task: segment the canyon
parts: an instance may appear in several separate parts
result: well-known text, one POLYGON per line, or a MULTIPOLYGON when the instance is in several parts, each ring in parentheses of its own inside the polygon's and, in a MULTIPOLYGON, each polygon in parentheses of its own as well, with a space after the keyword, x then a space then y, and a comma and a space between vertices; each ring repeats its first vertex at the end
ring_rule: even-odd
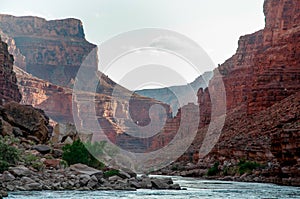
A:
MULTIPOLYGON (((191 145, 182 156, 165 170, 159 171, 165 174, 193 176, 204 176, 209 168, 218 162, 221 178, 226 167, 236 165, 242 160, 252 161, 267 166, 255 172, 249 181, 255 179, 259 182, 267 182, 300 186, 299 170, 300 166, 299 150, 300 146, 300 66, 300 2, 293 0, 264 0, 265 28, 252 34, 240 37, 236 53, 213 71, 213 76, 203 77, 191 84, 198 98, 198 104, 187 103, 180 107, 176 101, 176 96, 169 93, 170 88, 132 92, 118 85, 106 76, 97 70, 98 59, 96 46, 86 41, 82 24, 79 20, 71 19, 47 21, 36 17, 17 17, 6 15, 0 15, 0 29, 4 39, 9 45, 8 49, 16 58, 14 70, 16 75, 11 71, 13 58, 8 53, 6 44, 2 43, 0 62, 10 69, 0 73, 1 87, 3 84, 3 91, 0 95, 1 99, 29 104, 44 111, 51 118, 59 123, 76 122, 80 130, 95 134, 94 140, 104 139, 97 133, 99 130, 93 121, 98 122, 108 139, 123 149, 138 153, 152 152, 164 147, 172 141, 181 128, 186 129, 195 122, 198 122, 197 133, 191 145), (91 55, 87 65, 88 69, 99 82, 94 93, 89 90, 82 90, 74 95, 73 87, 76 83, 75 78, 84 59, 91 55), (128 132, 137 131, 134 126, 145 126, 151 123, 151 119, 159 121, 166 115, 166 123, 162 129, 155 126, 151 127, 156 134, 148 139, 132 137, 128 132), (154 118, 150 118, 150 108, 154 105, 160 105, 164 110, 151 113, 154 118), (121 98, 113 95, 116 89, 122 94, 121 98), (96 111, 93 116, 90 111, 94 106, 96 111), (90 99, 94 100, 94 105, 87 103, 90 99), (209 84, 203 83, 203 79, 209 80, 209 84), (178 109, 173 111, 176 115, 172 116, 172 109, 178 109), (219 127, 211 128, 212 124, 219 127), (16 84, 17 79, 19 88, 16 84)), ((185 86, 175 88, 184 96, 185 86)), ((190 137, 181 135, 183 141, 190 137)), ((90 86, 88 79, 85 86, 90 86)), ((237 173, 231 173, 236 177, 237 173)))
POLYGON ((137 131, 139 126, 147 126, 151 121, 149 114, 149 110, 152 105, 160 105, 163 109, 158 110, 152 114, 157 121, 164 117, 171 117, 172 114, 170 106, 154 99, 141 96, 130 91, 118 85, 105 75, 98 71, 98 66, 97 47, 85 40, 82 22, 75 19, 56 20, 48 21, 44 19, 36 17, 16 17, 8 15, 0 15, 0 29, 4 37, 5 41, 9 44, 8 48, 10 52, 16 59, 14 70, 16 74, 20 91, 22 95, 21 104, 28 104, 43 110, 53 121, 53 125, 70 123, 74 123, 78 124, 77 128, 84 132, 90 133, 94 133, 94 140, 102 139, 99 135, 99 131, 107 136, 109 140, 115 143, 118 134, 128 131, 137 131), (75 79, 80 68, 86 69, 83 75, 90 74, 93 75, 82 80, 81 84, 85 87, 82 92, 76 93, 73 87, 75 83, 75 79), (97 111, 94 113, 88 107, 95 106, 97 111), (121 93, 121 96, 113 96, 115 91, 121 93), (93 86, 93 79, 99 84, 93 86), (89 101, 94 101, 93 105, 86 103, 89 101), (95 120, 100 125, 101 129, 95 124, 95 120))

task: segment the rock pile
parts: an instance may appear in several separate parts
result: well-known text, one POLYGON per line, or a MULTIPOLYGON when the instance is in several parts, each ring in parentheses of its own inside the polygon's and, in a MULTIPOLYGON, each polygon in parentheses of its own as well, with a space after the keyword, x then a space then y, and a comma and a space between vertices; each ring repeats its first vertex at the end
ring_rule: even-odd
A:
POLYGON ((137 189, 173 189, 178 190, 182 188, 177 184, 173 184, 172 178, 155 178, 144 175, 137 177, 136 174, 130 173, 123 171, 109 177, 104 175, 103 171, 92 168, 82 164, 76 164, 66 168, 58 168, 60 169, 50 168, 40 172, 35 172, 24 166, 9 167, 9 170, 0 175, 1 186, 3 191, 26 191, 57 190, 124 190, 133 191, 137 189))

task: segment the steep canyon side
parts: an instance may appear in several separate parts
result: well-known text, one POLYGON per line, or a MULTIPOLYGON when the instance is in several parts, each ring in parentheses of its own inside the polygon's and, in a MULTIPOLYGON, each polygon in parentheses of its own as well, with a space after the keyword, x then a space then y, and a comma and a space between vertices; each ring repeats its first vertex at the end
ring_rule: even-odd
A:
MULTIPOLYGON (((168 105, 153 99, 137 95, 113 82, 111 79, 97 70, 98 64, 97 49, 95 45, 86 41, 83 28, 82 22, 76 19, 65 19, 48 21, 38 17, 16 17, 8 15, 0 15, 0 32, 5 38, 9 48, 9 52, 17 58, 14 69, 17 75, 18 83, 20 91, 23 97, 21 103, 33 105, 33 106, 44 110, 50 118, 59 123, 72 123, 77 122, 84 131, 97 131, 94 121, 98 121, 103 131, 108 136, 110 140, 115 141, 117 134, 132 130, 138 122, 140 126, 144 126, 150 123, 149 110, 151 106, 155 104, 160 105, 165 109, 164 113, 169 117, 171 116, 171 109, 168 105), (90 71, 98 76, 100 83, 95 90, 96 93, 92 92, 85 92, 81 93, 76 96, 73 95, 73 87, 77 73, 82 63, 90 71), (93 99, 96 110, 95 117, 91 115, 87 108, 89 106, 87 100, 93 99), (116 87, 121 89, 122 95, 130 98, 124 99, 113 96, 113 92, 116 87), (74 121, 74 117, 81 121, 74 121)), ((162 113, 156 112, 157 117, 162 117, 162 113)), ((86 79, 86 86, 89 86, 89 79, 86 79)))
POLYGON ((193 162, 196 166, 188 167, 183 167, 185 171, 180 175, 204 176, 203 168, 210 168, 218 161, 220 171, 219 175, 225 175, 221 171, 230 165, 237 165, 239 161, 245 160, 267 165, 263 170, 252 173, 251 181, 255 176, 257 181, 271 182, 291 185, 300 185, 300 179, 299 173, 300 165, 299 149, 300 145, 300 109, 299 105, 300 79, 300 1, 288 0, 265 0, 264 9, 266 25, 264 29, 254 33, 240 38, 237 52, 223 64, 218 67, 207 89, 199 89, 198 94, 198 99, 200 114, 200 123, 198 133, 191 147, 178 161, 182 166, 193 162), (221 76, 224 85, 226 94, 226 120, 217 143, 208 154, 201 154, 200 148, 206 144, 204 140, 207 135, 209 123, 220 116, 211 117, 212 108, 220 108, 225 105, 212 100, 210 96, 218 96, 222 88, 218 80, 221 76))
POLYGON ((21 100, 22 96, 17 84, 17 80, 15 72, 13 70, 13 65, 14 61, 13 57, 9 52, 7 43, 3 42, 0 36, 0 39, 0 103, 0 135, 3 136, 10 135, 14 135, 26 138, 29 140, 36 141, 37 143, 41 143, 46 142, 51 134, 52 129, 49 125, 49 119, 42 110, 36 109, 31 106, 27 106, 19 104, 21 100))
MULTIPOLYGON (((42 18, 29 16, 27 17, 17 17, 9 15, 0 15, 0 29, 13 41, 13 45, 17 47, 22 55, 26 57, 26 66, 16 65, 37 77, 57 85, 71 87, 78 70, 85 59, 89 54, 95 52, 93 51, 97 46, 86 41, 82 23, 80 20, 69 18, 70 19, 54 20, 48 21, 42 18)), ((91 56, 94 60, 89 60, 90 67, 97 67, 97 55, 91 56)), ((15 54, 12 52, 15 57, 20 57, 15 54)))
POLYGON ((0 96, 0 105, 4 102, 14 101, 18 102, 20 101, 22 96, 21 95, 18 88, 17 83, 16 75, 13 71, 13 63, 14 59, 12 55, 8 53, 8 45, 2 41, 0 36, 0 66, 1 64, 0 73, 0 83, 1 87, 0 96))

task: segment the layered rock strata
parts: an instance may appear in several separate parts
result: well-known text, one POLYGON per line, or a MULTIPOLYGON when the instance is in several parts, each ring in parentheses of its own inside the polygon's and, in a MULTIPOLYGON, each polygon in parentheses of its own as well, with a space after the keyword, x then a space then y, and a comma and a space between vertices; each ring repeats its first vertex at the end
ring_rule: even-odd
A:
POLYGON ((14 62, 13 56, 9 54, 7 44, 2 41, 0 36, 0 89, 0 105, 6 102, 13 101, 19 102, 21 99, 21 95, 18 89, 16 76, 14 72, 13 71, 13 60, 14 62))
POLYGON ((204 168, 212 167, 214 163, 219 162, 220 175, 225 167, 236 165, 242 160, 257 162, 264 166, 262 170, 250 174, 252 177, 243 179, 277 183, 292 185, 300 185, 299 166, 299 133, 299 122, 300 60, 300 2, 291 0, 265 0, 264 11, 266 18, 266 25, 264 29, 252 34, 240 37, 237 53, 216 69, 221 73, 213 77, 209 84, 208 89, 198 91, 200 114, 200 120, 199 131, 193 144, 187 152, 180 159, 183 164, 187 161, 193 162, 198 165, 191 175, 202 176, 206 174, 202 172, 204 168), (199 154, 199 150, 203 144, 208 131, 208 124, 214 119, 219 117, 211 118, 212 106, 218 107, 218 103, 212 101, 211 96, 218 96, 221 85, 215 80, 221 76, 226 93, 226 107, 227 111, 225 123, 217 142, 208 155, 204 154, 199 154))
MULTIPOLYGON (((48 81, 57 85, 66 86, 72 86, 72 83, 76 76, 78 70, 85 59, 92 51, 96 46, 86 41, 81 21, 74 19, 69 19, 48 21, 42 18, 34 17, 16 17, 9 15, 0 15, 0 30, 14 40, 15 45, 26 58, 26 67, 19 66, 35 76, 48 81)), ((90 60, 86 62, 90 67, 97 68, 97 56, 95 53, 90 60)))

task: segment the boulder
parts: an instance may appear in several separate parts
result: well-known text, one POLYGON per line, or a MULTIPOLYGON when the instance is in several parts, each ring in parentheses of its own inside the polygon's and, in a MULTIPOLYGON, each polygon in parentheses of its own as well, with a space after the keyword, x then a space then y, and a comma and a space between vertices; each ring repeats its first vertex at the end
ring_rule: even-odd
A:
POLYGON ((137 183, 139 182, 132 181, 131 183, 130 181, 130 186, 133 187, 137 189, 142 188, 141 184, 137 183))
POLYGON ((120 170, 117 175, 122 178, 124 179, 128 179, 132 177, 127 173, 121 170, 120 170))
POLYGON ((44 143, 50 138, 51 130, 48 125, 49 123, 49 119, 44 113, 42 110, 31 107, 33 106, 26 105, 22 105, 15 102, 10 102, 4 105, 4 115, 3 117, 6 121, 14 126, 16 126, 28 134, 25 136, 31 135, 37 137, 40 141, 40 142, 44 143))
POLYGON ((60 149, 53 149, 52 152, 53 157, 56 158, 61 158, 63 154, 63 151, 60 149))
POLYGON ((171 184, 169 187, 169 189, 180 190, 181 190, 181 188, 179 184, 171 184))
POLYGON ((0 190, 0 198, 3 197, 8 197, 8 193, 6 191, 2 190, 0 190))
POLYGON ((95 188, 98 184, 98 179, 94 176, 92 176, 88 182, 87 187, 91 189, 95 188))
POLYGON ((5 171, 4 171, 1 177, 1 181, 7 182, 5 181, 11 181, 15 180, 15 176, 10 173, 11 172, 5 171))
POLYGON ((151 179, 152 187, 155 189, 167 189, 170 187, 167 183, 166 184, 164 180, 160 179, 151 179))
POLYGON ((74 124, 69 123, 65 124, 59 123, 55 125, 53 133, 53 137, 51 138, 53 143, 65 143, 70 144, 77 139, 78 139, 78 133, 74 124))
POLYGON ((37 146, 33 146, 32 149, 35 150, 36 150, 42 154, 47 154, 51 152, 52 148, 46 145, 35 145, 37 146))
POLYGON ((43 188, 42 184, 38 183, 35 182, 35 183, 26 184, 25 187, 25 189, 29 191, 33 190, 38 191, 42 190, 42 186, 43 188))
POLYGON ((123 168, 119 171, 122 171, 130 175, 131 178, 136 178, 137 176, 137 174, 135 172, 128 168, 123 168))
POLYGON ((30 178, 25 176, 20 179, 20 181, 24 184, 36 183, 35 182, 32 178, 30 178))
POLYGON ((22 165, 21 166, 13 167, 9 167, 9 172, 11 173, 15 176, 21 177, 24 176, 30 176, 32 175, 32 171, 31 171, 26 167, 22 165))
POLYGON ((91 179, 92 178, 88 175, 85 174, 83 175, 78 176, 80 177, 80 182, 81 186, 83 186, 87 185, 87 184, 91 179))
POLYGON ((170 185, 171 184, 173 184, 173 182, 172 178, 164 178, 160 179, 162 182, 170 185))
POLYGON ((12 135, 13 133, 13 127, 0 116, 0 129, 1 135, 5 136, 8 135, 12 135))
POLYGON ((86 165, 79 163, 80 164, 75 164, 70 166, 70 170, 74 171, 79 174, 84 174, 92 176, 93 175, 98 175, 98 176, 103 174, 104 173, 100 170, 99 170, 89 167, 86 165))
POLYGON ((145 178, 141 178, 141 182, 138 183, 140 184, 142 188, 147 189, 151 189, 152 187, 152 183, 149 177, 145 178))
POLYGON ((116 175, 110 177, 109 176, 108 181, 112 182, 120 180, 122 180, 122 178, 116 175))

